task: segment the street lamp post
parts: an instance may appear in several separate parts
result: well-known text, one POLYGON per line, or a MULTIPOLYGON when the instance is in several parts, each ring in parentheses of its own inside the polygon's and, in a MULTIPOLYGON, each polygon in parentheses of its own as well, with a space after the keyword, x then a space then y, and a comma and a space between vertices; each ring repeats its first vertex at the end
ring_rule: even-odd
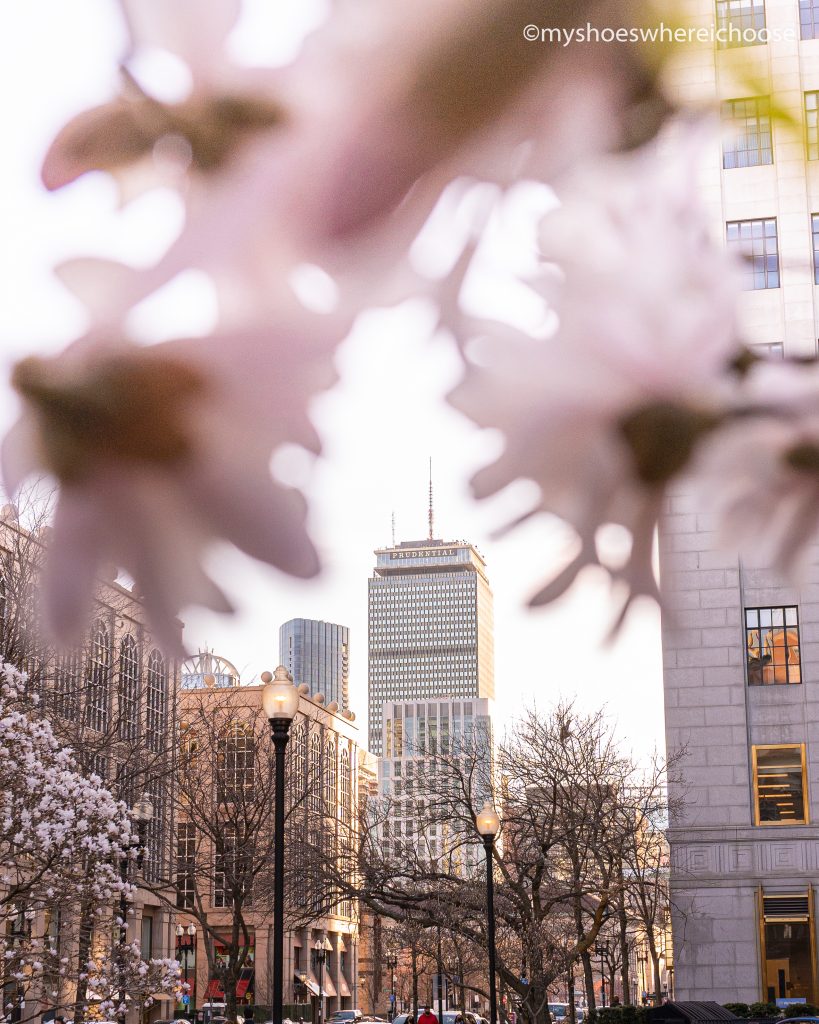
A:
POLYGON ((605 972, 604 951, 604 947, 601 943, 597 948, 600 959, 601 991, 601 1005, 604 1009, 606 1006, 606 981, 605 972))
POLYGON ((487 799, 477 818, 477 829, 483 840, 486 858, 487 882, 487 931, 489 967, 490 1024, 497 1024, 496 966, 494 896, 493 861, 493 847, 500 825, 500 817, 487 799))
POLYGON ((137 851, 136 865, 138 871, 143 865, 149 823, 153 819, 154 809, 148 793, 144 792, 131 809, 131 816, 137 827, 137 839, 130 844, 120 862, 120 876, 123 886, 120 896, 119 911, 120 920, 119 939, 119 983, 118 1004, 116 1016, 119 1024, 125 1024, 126 1016, 127 959, 126 955, 128 902, 126 890, 130 875, 130 852, 137 851))
MULTIPOLYGON (((181 924, 176 927, 177 945, 183 956, 183 982, 188 983, 188 956, 189 950, 193 950, 195 946, 196 926, 191 922, 185 930, 181 924), (188 937, 188 941, 184 942, 182 940, 186 934, 188 937)), ((185 1016, 190 1016, 190 1002, 192 989, 189 985, 188 994, 188 1009, 185 1016)))
POLYGON ((638 978, 640 989, 640 1001, 642 1004, 644 998, 643 993, 647 992, 646 973, 647 958, 644 951, 640 950, 637 955, 638 971, 638 978))
POLYGON ((319 1020, 318 1024, 324 1024, 325 1017, 324 1002, 324 970, 327 953, 332 950, 332 946, 325 934, 324 938, 317 940, 314 946, 317 961, 319 968, 319 989, 318 1002, 319 1020))
POLYGON ((397 953, 393 950, 389 950, 385 958, 386 964, 391 973, 390 1004, 390 1010, 388 1016, 389 1021, 393 1020, 396 1014, 396 980, 395 973, 397 965, 397 953))
POLYGON ((284 889, 284 787, 285 753, 292 721, 298 711, 299 695, 288 672, 283 666, 278 666, 274 674, 263 672, 261 678, 263 683, 262 700, 263 710, 269 721, 275 752, 274 860, 274 913, 272 1019, 273 1024, 282 1024, 283 996, 284 889))

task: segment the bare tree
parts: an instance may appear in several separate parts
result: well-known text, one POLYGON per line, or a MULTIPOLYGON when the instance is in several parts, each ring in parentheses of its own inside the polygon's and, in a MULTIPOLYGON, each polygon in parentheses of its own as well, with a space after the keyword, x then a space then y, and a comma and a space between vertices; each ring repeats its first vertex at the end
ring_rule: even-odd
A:
MULTIPOLYGON (((236 1017, 237 985, 250 968, 251 936, 258 920, 270 915, 275 897, 273 875, 275 796, 275 751, 269 737, 269 724, 257 702, 241 701, 241 688, 207 688, 185 691, 180 706, 180 749, 173 798, 177 822, 177 856, 174 876, 161 879, 154 889, 162 899, 196 920, 204 936, 209 976, 223 990, 228 1020, 236 1017)), ((293 723, 287 751, 287 806, 285 810, 286 848, 292 852, 286 864, 286 917, 289 928, 299 927, 324 916, 339 900, 349 898, 328 886, 324 873, 319 877, 313 866, 337 855, 339 818, 335 792, 327 793, 328 779, 321 756, 314 756, 321 737, 302 714, 293 723)))
POLYGON ((643 806, 639 810, 636 826, 631 835, 631 842, 624 852, 626 895, 630 915, 644 937, 652 967, 655 1004, 659 1005, 662 1000, 662 981, 660 973, 661 946, 657 934, 665 929, 667 915, 670 911, 669 880, 669 855, 665 829, 667 809, 657 795, 647 792, 643 806))
POLYGON ((613 915, 622 885, 622 863, 637 816, 629 808, 636 772, 631 760, 619 750, 601 712, 583 717, 570 705, 560 705, 546 717, 530 709, 495 753, 489 736, 451 738, 415 751, 413 771, 405 767, 402 796, 385 797, 373 806, 347 875, 358 883, 336 877, 337 884, 354 887, 356 895, 374 911, 397 920, 409 917, 421 927, 440 927, 457 935, 464 951, 471 944, 478 965, 472 988, 486 996, 486 905, 483 854, 475 822, 484 801, 503 779, 499 800, 504 827, 493 852, 497 930, 496 961, 500 982, 520 1000, 524 1014, 534 1022, 548 1019, 548 989, 578 958, 590 968, 589 953, 602 927, 613 915))

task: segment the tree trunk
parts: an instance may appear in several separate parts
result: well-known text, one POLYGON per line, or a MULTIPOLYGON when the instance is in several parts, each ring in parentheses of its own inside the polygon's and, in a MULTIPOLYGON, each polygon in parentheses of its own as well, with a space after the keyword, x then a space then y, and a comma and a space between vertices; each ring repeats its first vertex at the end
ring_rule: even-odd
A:
POLYGON ((584 980, 586 995, 587 1007, 590 1012, 596 1010, 596 1001, 594 985, 594 980, 590 953, 586 949, 580 956, 583 968, 584 980))
POLYGON ((86 1003, 88 987, 87 979, 82 976, 86 974, 91 950, 91 945, 94 922, 93 906, 85 903, 80 910, 77 959, 78 975, 73 1015, 75 1024, 83 1024, 86 1013, 86 1003))
POLYGON ((627 1005, 632 1003, 630 970, 628 936, 627 932, 628 926, 628 921, 626 911, 621 900, 621 905, 618 912, 619 918, 619 922, 621 957, 622 1002, 627 1005))
POLYGON ((653 936, 649 933, 648 938, 649 952, 651 958, 654 982, 654 987, 655 1005, 659 1006, 662 1002, 662 986, 660 974, 659 959, 660 961, 659 953, 653 940, 653 936))
POLYGON ((576 1024, 575 999, 575 991, 574 964, 571 964, 567 974, 567 990, 568 1014, 569 1024, 576 1024))
POLYGON ((374 1009, 378 1007, 378 1002, 380 998, 383 966, 382 959, 382 921, 380 916, 375 915, 373 925, 373 953, 372 976, 373 1000, 374 1009))
POLYGON ((531 1024, 549 1024, 548 995, 546 986, 530 978, 525 997, 521 999, 521 1012, 531 1024))
POLYGON ((419 999, 418 988, 417 942, 413 940, 411 948, 412 989, 412 1003, 410 1011, 417 1019, 419 1008, 418 1003, 419 999))

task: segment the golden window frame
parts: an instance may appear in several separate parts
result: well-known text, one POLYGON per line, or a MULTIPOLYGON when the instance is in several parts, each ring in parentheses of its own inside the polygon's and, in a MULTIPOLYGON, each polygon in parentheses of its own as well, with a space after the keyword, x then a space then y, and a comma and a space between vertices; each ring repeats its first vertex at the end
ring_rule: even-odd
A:
POLYGON ((754 825, 761 827, 770 827, 800 825, 810 824, 808 783, 807 776, 807 767, 806 744, 802 743, 757 744, 751 745, 752 759, 754 809, 754 825), (768 821, 762 821, 760 815, 760 803, 758 765, 758 752, 764 750, 788 749, 799 750, 801 758, 802 794, 803 804, 803 819, 768 821))

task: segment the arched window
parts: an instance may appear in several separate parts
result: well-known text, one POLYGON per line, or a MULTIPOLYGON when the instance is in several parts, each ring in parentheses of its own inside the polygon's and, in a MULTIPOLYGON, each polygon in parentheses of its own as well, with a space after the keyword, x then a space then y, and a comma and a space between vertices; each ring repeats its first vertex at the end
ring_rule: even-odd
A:
POLYGON ((290 788, 293 801, 297 802, 303 799, 307 775, 307 724, 302 722, 293 726, 291 733, 292 753, 293 758, 292 765, 292 779, 290 788))
POLYGON ((340 761, 340 817, 343 825, 348 826, 351 824, 352 816, 352 799, 350 761, 349 752, 345 747, 341 752, 340 761))
POLYGON ((76 720, 78 712, 81 672, 81 657, 77 651, 64 653, 58 657, 56 667, 54 692, 51 696, 51 702, 56 715, 68 720, 76 720))
POLYGON ((132 635, 128 634, 121 641, 119 658, 118 711, 118 731, 120 739, 132 741, 137 739, 139 728, 139 653, 137 644, 132 635))
POLYGON ((86 706, 86 724, 95 731, 104 732, 108 729, 110 700, 109 685, 111 666, 111 643, 109 631, 101 619, 95 623, 91 636, 91 643, 86 678, 87 687, 86 706))
POLYGON ((149 749, 155 752, 161 752, 164 748, 167 707, 167 696, 168 676, 165 658, 159 650, 153 649, 149 654, 146 678, 147 687, 146 704, 146 739, 149 749))
POLYGON ((309 799, 308 803, 310 812, 321 815, 322 806, 321 783, 321 740, 318 732, 313 732, 310 738, 309 777, 308 781, 309 799))
POLYGON ((325 747, 325 755, 323 785, 324 810, 326 815, 334 815, 336 810, 337 796, 337 771, 335 742, 328 737, 325 747))
POLYGON ((250 799, 253 790, 255 759, 255 742, 252 730, 244 722, 232 721, 227 727, 220 739, 217 755, 217 777, 220 800, 232 803, 250 799))

